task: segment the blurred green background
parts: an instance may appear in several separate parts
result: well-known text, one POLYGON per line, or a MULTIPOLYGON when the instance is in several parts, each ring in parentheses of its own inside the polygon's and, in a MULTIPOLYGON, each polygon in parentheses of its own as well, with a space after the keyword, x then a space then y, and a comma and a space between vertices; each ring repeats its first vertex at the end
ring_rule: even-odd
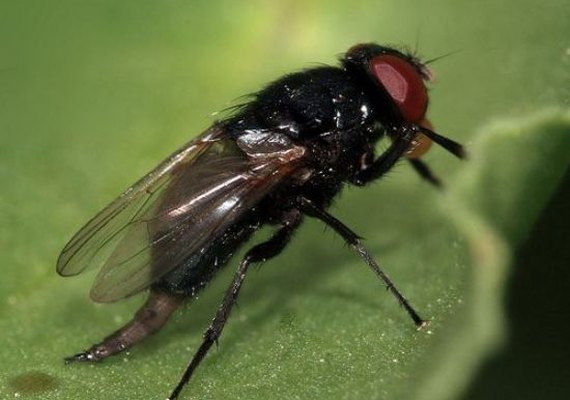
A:
POLYGON ((505 397, 563 399, 570 397, 568 336, 569 238, 570 54, 570 4, 567 0, 531 1, 282 1, 4 1, 0 2, 0 172, 0 396, 46 399, 164 398, 178 378, 217 306, 236 260, 200 298, 176 316, 163 331, 126 355, 95 366, 63 366, 62 357, 83 349, 126 322, 143 298, 105 306, 91 304, 86 297, 93 274, 67 281, 55 275, 54 263, 60 249, 80 225, 169 153, 211 124, 214 113, 285 73, 323 63, 336 64, 336 57, 355 43, 366 41, 408 46, 426 59, 457 52, 433 64, 438 80, 430 92, 430 118, 440 132, 469 145, 473 157, 463 164, 436 148, 426 158, 448 184, 447 194, 437 194, 402 164, 383 181, 365 190, 346 190, 331 211, 367 239, 367 244, 413 303, 432 321, 429 331, 416 333, 405 315, 340 240, 316 222, 307 221, 283 256, 252 272, 218 349, 207 358, 182 398, 227 399, 488 399, 505 397))

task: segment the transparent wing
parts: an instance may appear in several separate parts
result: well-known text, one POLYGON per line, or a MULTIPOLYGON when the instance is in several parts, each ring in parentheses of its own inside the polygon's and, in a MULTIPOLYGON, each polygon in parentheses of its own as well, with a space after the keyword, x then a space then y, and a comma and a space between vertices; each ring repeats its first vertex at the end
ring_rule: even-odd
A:
POLYGON ((66 245, 60 254, 57 263, 57 272, 63 276, 69 276, 76 275, 89 268, 101 266, 109 254, 109 250, 119 240, 127 225, 135 219, 145 205, 154 202, 173 178, 172 171, 186 165, 190 165, 214 143, 222 139, 222 132, 213 127, 175 152, 149 173, 129 188, 78 231, 66 245))
MULTIPOLYGON (((83 242, 77 253, 81 253, 82 247, 89 247, 82 251, 94 258, 102 258, 104 264, 97 277, 91 292, 91 297, 98 302, 111 302, 139 292, 180 265, 192 254, 203 250, 208 243, 222 233, 242 215, 260 201, 272 188, 295 170, 301 154, 288 144, 278 151, 271 147, 266 147, 267 152, 248 157, 232 140, 215 140, 211 138, 195 152, 188 163, 178 163, 144 190, 145 195, 135 197, 124 209, 129 209, 128 217, 117 218, 125 212, 121 211, 107 220, 105 227, 113 225, 114 229, 106 229, 104 234, 98 232, 83 242)), ((75 236, 79 236, 90 225, 97 226, 92 221, 75 236)))

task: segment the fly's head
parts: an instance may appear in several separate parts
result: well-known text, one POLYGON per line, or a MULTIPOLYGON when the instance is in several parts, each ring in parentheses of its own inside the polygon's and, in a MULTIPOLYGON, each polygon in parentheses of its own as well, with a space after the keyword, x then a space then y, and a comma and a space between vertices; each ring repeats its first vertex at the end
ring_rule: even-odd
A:
MULTIPOLYGON (((426 83, 433 80, 433 74, 429 68, 416 57, 401 52, 395 49, 371 43, 354 45, 347 52, 341 61, 346 71, 358 81, 372 101, 378 121, 387 128, 387 133, 392 136, 397 135, 403 126, 432 129, 431 124, 426 117, 429 101, 428 91, 426 83)), ((418 128, 418 134, 406 154, 407 158, 418 158, 426 152, 431 145, 431 140, 424 136, 418 128)))

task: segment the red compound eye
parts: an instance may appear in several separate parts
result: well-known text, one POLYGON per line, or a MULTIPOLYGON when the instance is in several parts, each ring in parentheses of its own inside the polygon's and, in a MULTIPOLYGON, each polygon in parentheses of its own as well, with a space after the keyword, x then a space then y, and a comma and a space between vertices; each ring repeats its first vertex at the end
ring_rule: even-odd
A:
POLYGON ((386 90, 397 105, 404 119, 411 122, 416 122, 422 119, 426 112, 428 100, 426 88, 422 78, 413 65, 408 61, 395 55, 385 54, 374 57, 370 62, 370 70, 386 90))

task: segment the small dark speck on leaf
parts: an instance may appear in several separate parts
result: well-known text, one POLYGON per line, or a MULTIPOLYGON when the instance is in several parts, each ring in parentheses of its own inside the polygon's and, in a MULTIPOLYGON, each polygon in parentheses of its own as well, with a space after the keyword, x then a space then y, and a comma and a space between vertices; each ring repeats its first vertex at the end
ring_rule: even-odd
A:
POLYGON ((9 378, 8 383, 12 390, 20 395, 35 394, 51 391, 58 387, 58 383, 56 378, 45 373, 37 371, 31 371, 9 378))

